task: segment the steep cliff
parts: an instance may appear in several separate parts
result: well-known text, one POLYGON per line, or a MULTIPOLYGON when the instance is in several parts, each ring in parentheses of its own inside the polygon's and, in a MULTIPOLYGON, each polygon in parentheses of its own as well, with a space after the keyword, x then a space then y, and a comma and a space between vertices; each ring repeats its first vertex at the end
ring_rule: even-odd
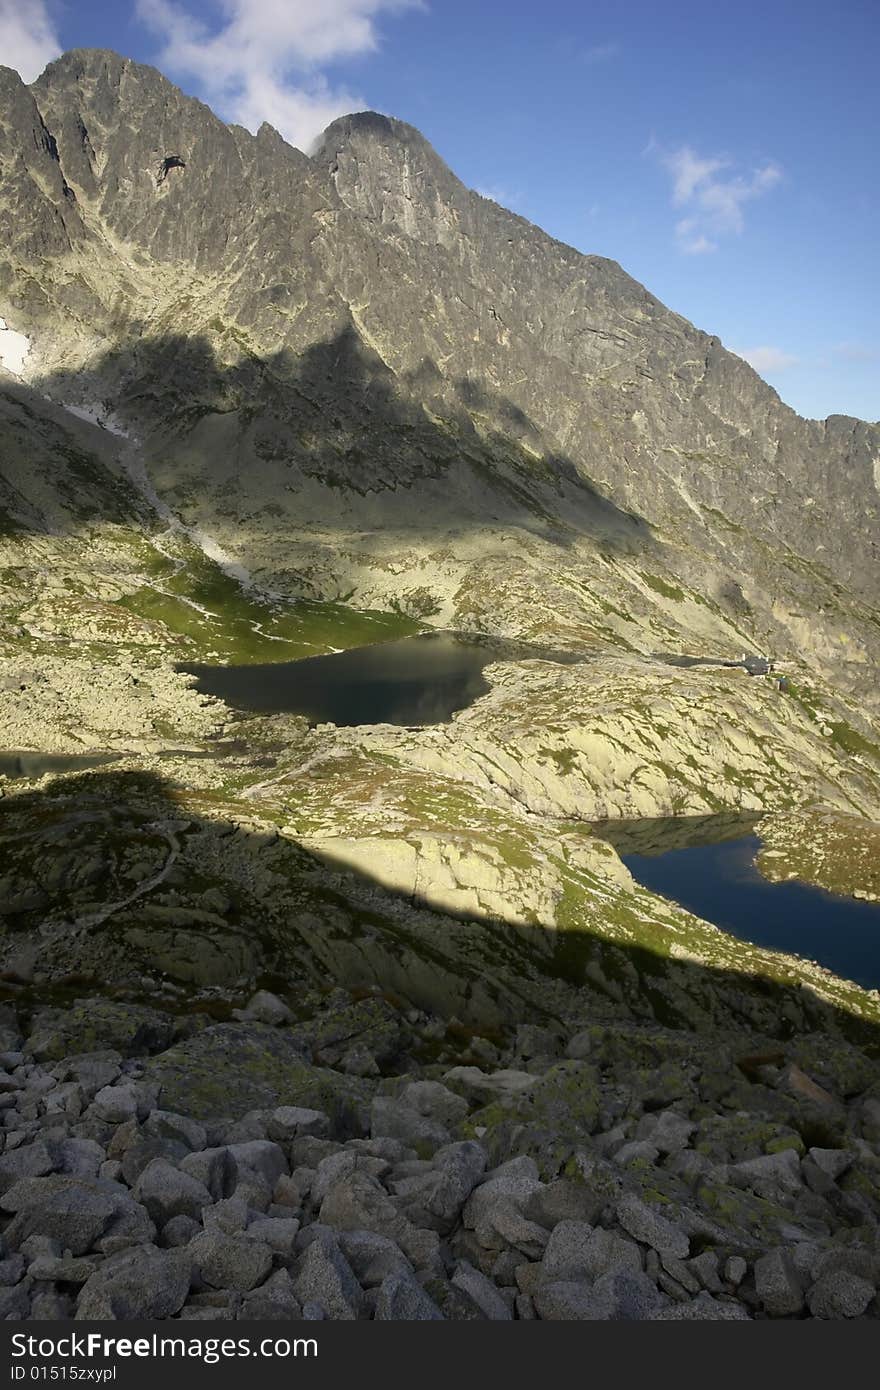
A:
POLYGON ((32 387, 61 401, 110 413, 138 438, 140 456, 163 500, 276 590, 406 610, 444 622, 532 635, 550 625, 573 641, 660 649, 692 632, 691 609, 675 598, 685 590, 703 602, 696 646, 724 652, 753 643, 821 664, 837 683, 870 692, 866 663, 877 653, 878 426, 840 417, 801 421, 743 361, 657 301, 613 262, 579 253, 462 185, 415 129, 368 112, 334 121, 310 160, 264 125, 257 136, 226 125, 151 69, 101 51, 75 51, 53 63, 29 91, 8 69, 3 75, 0 312, 33 342, 25 373, 32 387))

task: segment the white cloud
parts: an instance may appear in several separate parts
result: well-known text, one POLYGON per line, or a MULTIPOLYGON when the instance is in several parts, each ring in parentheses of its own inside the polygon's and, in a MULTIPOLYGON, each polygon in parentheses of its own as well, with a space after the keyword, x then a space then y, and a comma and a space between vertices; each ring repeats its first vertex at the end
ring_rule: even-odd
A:
POLYGON ((736 350, 737 354, 751 365, 757 372, 773 374, 782 371, 795 365, 800 361, 797 357, 779 348, 767 345, 744 350, 736 350))
MULTIPOLYGON (((774 162, 768 162, 746 175, 734 171, 730 160, 718 156, 703 157, 687 145, 673 151, 659 153, 661 161, 672 177, 672 200, 674 206, 684 209, 687 214, 676 223, 675 232, 679 248, 687 254, 703 254, 717 249, 721 237, 741 234, 744 228, 744 206, 771 190, 782 179, 782 171, 774 162)), ((656 152, 658 148, 652 137, 647 152, 656 152)))
POLYGON ((726 167, 725 161, 717 158, 703 159, 688 147, 683 147, 677 151, 663 156, 663 162, 673 175, 673 200, 676 205, 685 204, 691 200, 700 185, 708 185, 714 174, 726 167))
POLYGON ((219 19, 212 26, 191 13, 179 0, 136 0, 139 17, 165 41, 158 60, 165 70, 197 80, 206 99, 227 117, 254 130, 267 120, 289 141, 306 150, 326 126, 339 115, 364 106, 362 99, 344 88, 331 86, 321 69, 326 64, 373 52, 380 46, 375 17, 423 8, 422 0, 302 0, 211 0, 219 19))
POLYGON ((682 219, 676 225, 675 231, 680 249, 688 254, 704 254, 714 252, 717 248, 718 244, 699 231, 697 219, 682 219))
POLYGON ((50 61, 59 55, 61 48, 53 25, 43 0, 0 0, 0 64, 16 69, 25 82, 32 82, 50 61))

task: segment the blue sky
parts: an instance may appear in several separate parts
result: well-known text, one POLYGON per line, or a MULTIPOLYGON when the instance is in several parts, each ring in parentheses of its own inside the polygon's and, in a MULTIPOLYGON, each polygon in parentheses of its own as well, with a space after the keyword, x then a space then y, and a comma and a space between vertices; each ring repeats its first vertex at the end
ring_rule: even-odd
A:
POLYGON ((546 0, 540 5, 511 0, 92 0, 0 0, 0 56, 30 79, 59 48, 101 45, 158 65, 186 90, 210 102, 220 114, 255 128, 264 117, 303 146, 337 113, 370 106, 416 124, 461 178, 583 251, 611 256, 667 304, 751 359, 791 406, 814 418, 837 412, 880 418, 880 366, 877 151, 880 128, 875 85, 880 46, 880 5, 874 0, 741 0, 723 5, 687 0, 546 0))

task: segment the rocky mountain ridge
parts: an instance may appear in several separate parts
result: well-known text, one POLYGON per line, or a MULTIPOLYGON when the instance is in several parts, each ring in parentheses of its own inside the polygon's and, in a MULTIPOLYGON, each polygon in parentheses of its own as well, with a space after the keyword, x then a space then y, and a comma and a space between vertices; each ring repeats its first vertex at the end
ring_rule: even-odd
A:
POLYGON ((740 941, 636 884, 604 819, 647 847, 761 831, 761 872, 875 900, 880 794, 880 593, 876 560, 880 426, 852 420, 801 421, 745 363, 660 303, 613 262, 581 254, 464 186, 412 126, 368 112, 334 121, 310 158, 272 131, 227 126, 152 69, 91 49, 63 55, 30 88, 0 67, 0 765, 0 1233, 3 1317, 698 1318, 879 1316, 878 996, 815 963, 740 941), (502 637, 474 703, 435 727, 316 725, 292 714, 248 714, 201 693, 180 663, 276 663, 434 626, 502 637), (716 663, 764 649, 782 661, 788 685, 716 663), (98 755, 102 767, 63 774, 63 755, 98 755))
MULTIPOLYGON (((633 584, 607 567, 617 557, 674 575, 717 606, 713 637, 727 643, 744 602, 763 644, 833 665, 856 682, 878 631, 862 606, 877 600, 876 550, 878 427, 836 416, 823 423, 799 420, 742 360, 665 308, 610 260, 582 255, 460 184, 416 130, 370 112, 336 121, 310 160, 264 126, 257 136, 224 124, 153 71, 107 53, 79 50, 52 63, 30 92, 11 72, 4 77, 6 147, 18 151, 4 166, 6 254, 0 268, 0 308, 34 342, 26 376, 54 398, 112 413, 138 435, 155 484, 174 508, 212 532, 242 563, 288 593, 354 593, 363 607, 394 603, 460 626, 487 621, 475 597, 489 578, 497 624, 537 622, 543 570, 584 571, 597 583, 633 584), (478 559, 467 533, 494 529, 497 556, 516 544, 530 591, 511 593, 498 559, 478 559), (401 556, 410 584, 387 577, 390 556, 401 556), (276 545, 281 521, 287 533, 283 556, 276 545)), ((573 592, 561 608, 568 625, 597 626, 588 600, 573 592)))

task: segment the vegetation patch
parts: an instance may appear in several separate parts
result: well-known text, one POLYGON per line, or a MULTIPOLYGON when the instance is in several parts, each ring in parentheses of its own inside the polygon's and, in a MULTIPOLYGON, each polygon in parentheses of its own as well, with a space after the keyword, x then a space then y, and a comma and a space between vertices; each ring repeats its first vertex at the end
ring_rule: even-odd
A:
POLYGON ((660 577, 653 574, 643 572, 641 578, 655 592, 672 601, 684 603, 686 596, 683 589, 666 581, 660 577))

